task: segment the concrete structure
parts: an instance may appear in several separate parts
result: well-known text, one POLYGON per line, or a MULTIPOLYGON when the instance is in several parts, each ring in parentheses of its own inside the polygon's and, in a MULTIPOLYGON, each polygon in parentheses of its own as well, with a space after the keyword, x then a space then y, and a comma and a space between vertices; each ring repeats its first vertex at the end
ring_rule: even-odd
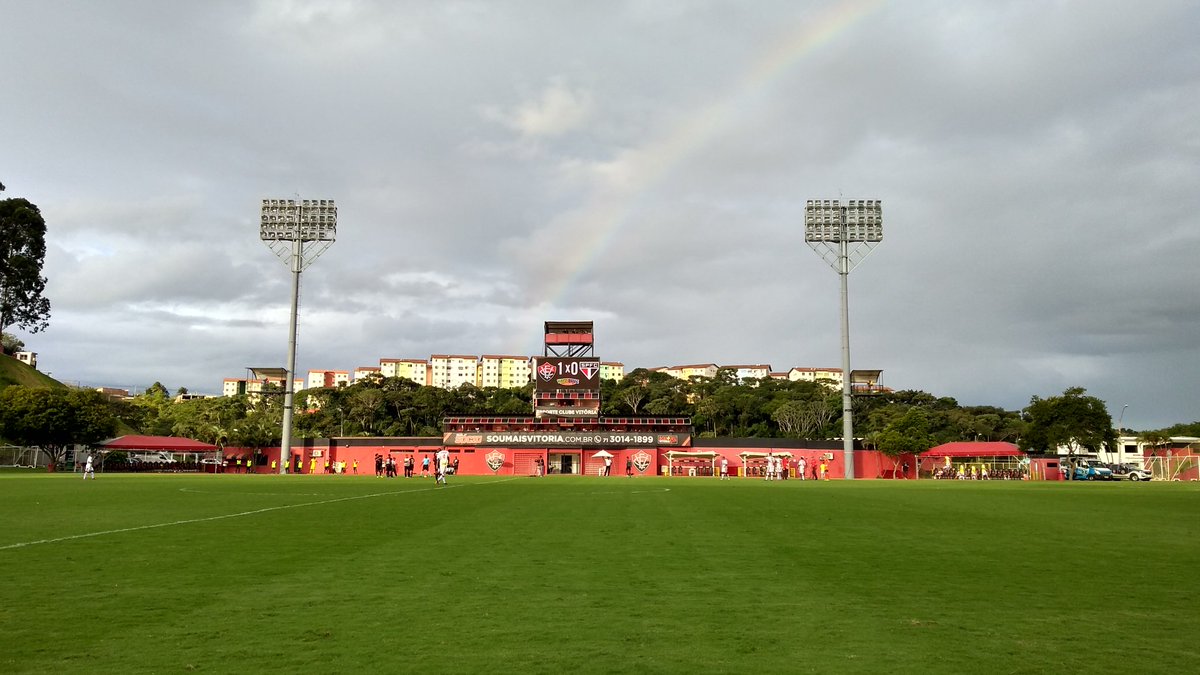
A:
POLYGON ((14 354, 14 357, 19 361, 33 368, 37 369, 37 360, 38 354, 30 351, 19 351, 14 354))
MULTIPOLYGON (((311 370, 307 380, 296 380, 298 389, 341 385, 359 381, 376 374, 384 378, 405 378, 419 385, 452 389, 468 383, 480 387, 519 388, 533 381, 533 357, 521 355, 504 355, 486 354, 482 356, 435 354, 428 359, 402 358, 380 358, 378 366, 361 366, 352 371, 311 370)), ((650 369, 685 381, 693 377, 714 378, 720 369, 730 369, 737 381, 772 378, 796 381, 823 382, 831 388, 841 388, 842 372, 835 368, 793 368, 788 371, 772 372, 770 364, 746 364, 724 365, 705 363, 654 368, 650 369)), ((878 386, 879 371, 854 371, 852 382, 856 394, 877 393, 886 390, 878 386)), ((624 362, 599 362, 601 380, 621 381, 626 375, 624 362)), ((247 383, 240 385, 225 384, 223 396, 254 391, 251 381, 226 378, 226 382, 247 383)), ((564 349, 579 351, 584 344, 566 343, 564 349)))
POLYGON ((475 355, 460 355, 436 354, 430 356, 430 377, 427 385, 447 389, 454 389, 466 384, 476 385, 478 374, 478 361, 475 355))
POLYGON ((716 376, 719 368, 716 364, 708 363, 703 364, 679 365, 675 366, 655 368, 654 371, 663 373, 675 378, 685 380, 695 377, 711 378, 716 376))
POLYGON ((325 370, 309 370, 305 388, 320 388, 325 387, 348 386, 350 383, 350 373, 347 371, 325 370))
MULTIPOLYGON (((1106 449, 1098 454, 1098 459, 1103 462, 1121 464, 1132 463, 1142 467, 1146 454, 1147 444, 1135 436, 1119 436, 1113 450, 1106 449)), ((1059 454, 1065 454, 1065 448, 1059 448, 1059 454)))
MULTIPOLYGON (((432 457, 445 446, 462 475, 534 476, 542 465, 548 475, 599 475, 604 465, 604 452, 612 455, 612 477, 624 480, 627 465, 633 476, 663 476, 716 479, 721 458, 727 459, 732 477, 761 480, 761 467, 767 455, 784 457, 789 480, 795 480, 798 460, 805 459, 807 480, 813 480, 812 471, 825 461, 830 479, 844 479, 844 467, 840 455, 841 442, 754 438, 692 439, 688 418, 648 416, 578 420, 578 424, 592 424, 602 431, 571 431, 561 425, 562 420, 541 422, 528 416, 448 417, 447 429, 481 429, 448 432, 442 437, 397 437, 296 439, 291 449, 294 473, 334 474, 339 466, 351 467, 357 459, 360 475, 373 471, 374 455, 393 456, 401 466, 405 456, 412 455, 419 470, 423 456, 432 457), (586 433, 595 442, 578 444, 577 436, 586 433)), ((906 477, 896 473, 897 461, 871 450, 855 449, 856 478, 916 478, 916 459, 907 458, 910 469, 906 477)), ((267 449, 259 458, 254 470, 265 473, 271 461, 278 458, 278 449, 267 449)), ((230 446, 224 452, 229 459, 250 455, 250 451, 230 446)))
POLYGON ((275 386, 281 393, 284 389, 285 378, 263 378, 259 379, 247 378, 225 378, 223 381, 222 396, 248 395, 253 399, 257 399, 263 390, 269 386, 275 386))
POLYGON ((837 368, 811 368, 793 367, 788 372, 788 380, 795 381, 822 382, 831 388, 841 389, 843 382, 843 373, 841 369, 837 368))
POLYGON ((625 374, 624 364, 620 362, 601 362, 600 367, 600 379, 618 381, 618 382, 624 378, 625 374))
POLYGON ((107 397, 116 400, 127 400, 132 398, 130 391, 126 389, 106 387, 97 387, 94 389, 107 397))
POLYGON ((381 371, 381 367, 375 366, 361 366, 356 368, 353 374, 353 382, 356 383, 374 378, 377 379, 382 377, 381 371))
POLYGON ((384 378, 398 377, 407 379, 419 385, 426 386, 430 385, 430 365, 427 359, 380 359, 380 371, 384 378))
POLYGON ((482 355, 477 366, 476 386, 480 387, 519 388, 529 384, 532 375, 531 360, 529 356, 482 355))
POLYGON ((766 379, 771 376, 771 366, 767 364, 759 365, 730 365, 722 366, 722 369, 732 369, 735 380, 740 381, 747 379, 766 379))

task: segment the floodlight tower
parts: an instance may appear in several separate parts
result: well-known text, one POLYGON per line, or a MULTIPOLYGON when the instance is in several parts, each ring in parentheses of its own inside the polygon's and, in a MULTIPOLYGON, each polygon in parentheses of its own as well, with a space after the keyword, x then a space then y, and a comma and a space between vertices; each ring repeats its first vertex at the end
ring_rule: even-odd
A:
POLYGON ((840 275, 841 307, 843 430, 843 446, 845 473, 847 479, 854 479, 852 400, 849 339, 848 275, 873 249, 876 244, 882 241, 882 208, 880 200, 850 200, 844 205, 838 200, 807 200, 805 211, 805 242, 840 275))
POLYGON ((334 200, 320 199, 262 199, 260 238, 284 263, 290 266, 293 277, 280 458, 279 467, 280 474, 287 473, 290 465, 290 449, 295 387, 294 383, 299 297, 300 274, 334 242, 336 234, 337 211, 334 200))

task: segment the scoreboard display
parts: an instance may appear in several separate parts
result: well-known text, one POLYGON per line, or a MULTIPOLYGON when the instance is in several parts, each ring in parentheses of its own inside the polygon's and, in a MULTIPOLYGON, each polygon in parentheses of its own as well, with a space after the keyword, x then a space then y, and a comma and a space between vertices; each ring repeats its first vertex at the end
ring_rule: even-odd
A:
POLYGON ((594 358, 544 357, 536 357, 534 369, 535 391, 544 392, 565 390, 596 391, 600 390, 600 362, 594 358))

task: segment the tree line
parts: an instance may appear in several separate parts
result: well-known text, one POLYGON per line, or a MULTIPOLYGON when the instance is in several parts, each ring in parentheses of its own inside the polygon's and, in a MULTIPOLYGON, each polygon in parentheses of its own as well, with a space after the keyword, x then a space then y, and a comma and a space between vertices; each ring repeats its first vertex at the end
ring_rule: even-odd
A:
MULTIPOLYGON (((95 444, 118 433, 188 437, 217 445, 261 449, 277 445, 282 421, 282 391, 268 387, 261 396, 242 395, 175 402, 165 386, 158 382, 130 400, 120 401, 83 389, 44 390, 13 385, 0 392, 0 437, 14 444, 40 446, 60 460, 69 444, 95 444)), ((1076 386, 1049 398, 1032 397, 1029 406, 1016 412, 992 406, 962 406, 953 398, 912 390, 853 397, 855 434, 865 446, 892 456, 923 451, 938 444, 957 441, 1007 441, 1034 452, 1053 452, 1060 446, 1075 452, 1094 452, 1115 442, 1117 432, 1103 403, 1076 386)), ((619 381, 603 380, 601 389, 603 415, 675 415, 691 417, 697 436, 833 439, 841 437, 842 395, 826 383, 767 379, 738 381, 727 368, 714 377, 685 380, 638 368, 619 381)), ((293 435, 300 438, 351 436, 439 436, 443 420, 450 415, 529 415, 533 384, 513 389, 462 387, 450 390, 416 384, 406 379, 375 377, 348 386, 303 390, 296 395, 293 435)), ((1168 435, 1199 435, 1200 422, 1142 434, 1149 443, 1161 444, 1168 435)))

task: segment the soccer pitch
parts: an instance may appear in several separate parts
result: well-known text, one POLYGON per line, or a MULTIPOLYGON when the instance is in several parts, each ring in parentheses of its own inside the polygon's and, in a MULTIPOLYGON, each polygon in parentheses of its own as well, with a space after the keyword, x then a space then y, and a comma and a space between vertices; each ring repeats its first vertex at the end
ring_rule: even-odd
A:
POLYGON ((86 483, 76 475, 0 473, 0 563, 8 576, 0 590, 0 672, 24 672, 681 672, 1187 672, 1200 661, 1200 552, 1197 484, 1080 484, 936 481, 836 482, 597 477, 451 477, 450 487, 436 488, 431 479, 378 479, 373 476, 105 475, 86 483))

